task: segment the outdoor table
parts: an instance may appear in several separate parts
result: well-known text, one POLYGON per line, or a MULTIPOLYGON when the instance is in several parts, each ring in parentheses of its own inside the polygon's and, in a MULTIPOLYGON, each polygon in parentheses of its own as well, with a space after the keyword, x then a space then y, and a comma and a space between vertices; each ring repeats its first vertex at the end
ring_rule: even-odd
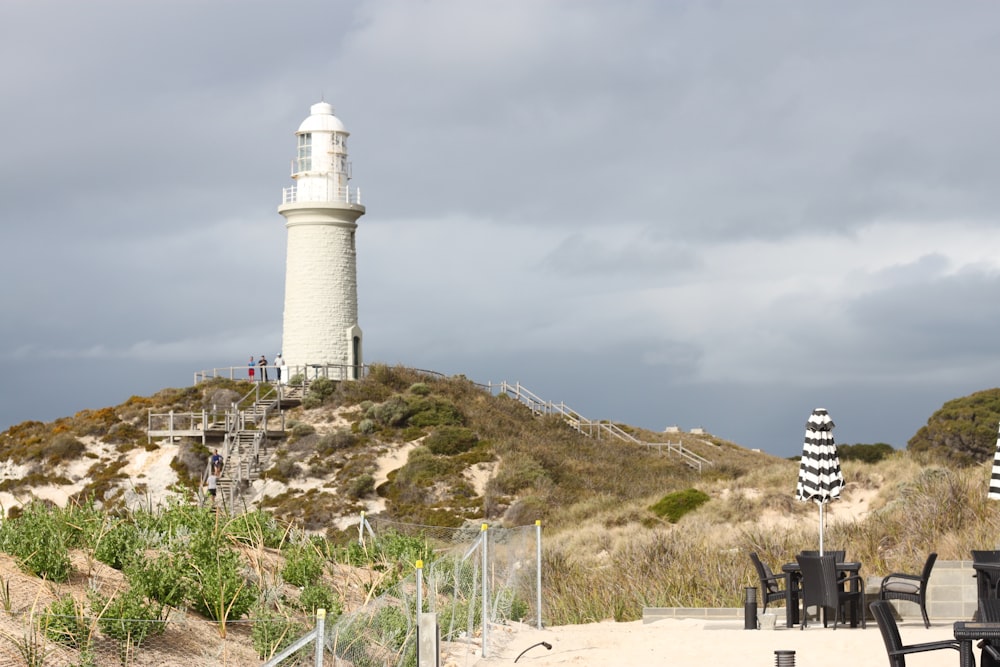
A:
POLYGON ((976 663, 973 651, 974 642, 982 639, 994 641, 1000 640, 1000 623, 957 621, 954 625, 954 638, 960 642, 960 667, 975 667, 976 663))
MULTIPOLYGON (((799 607, 801 584, 801 571, 798 562, 793 562, 782 565, 781 570, 789 576, 786 586, 786 626, 790 627, 800 623, 799 607)), ((850 576, 858 574, 862 564, 858 562, 837 562, 836 567, 838 573, 842 572, 850 576)), ((858 621, 856 606, 851 604, 851 610, 850 627, 857 627, 858 621)), ((858 591, 858 581, 851 581, 851 591, 858 591)))

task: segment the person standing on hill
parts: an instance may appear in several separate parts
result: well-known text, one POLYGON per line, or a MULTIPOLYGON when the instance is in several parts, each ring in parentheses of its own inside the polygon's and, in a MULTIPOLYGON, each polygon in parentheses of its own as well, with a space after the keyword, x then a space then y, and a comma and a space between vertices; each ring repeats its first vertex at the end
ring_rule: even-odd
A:
POLYGON ((285 363, 281 353, 279 352, 276 357, 274 363, 276 368, 277 382, 280 384, 287 384, 287 377, 285 377, 285 368, 284 370, 285 363))
POLYGON ((249 381, 254 383, 255 377, 255 362, 254 357, 251 356, 248 365, 248 373, 249 381))
POLYGON ((268 363, 265 356, 263 355, 259 358, 258 364, 261 370, 259 380, 262 382, 268 382, 268 372, 267 367, 268 363))

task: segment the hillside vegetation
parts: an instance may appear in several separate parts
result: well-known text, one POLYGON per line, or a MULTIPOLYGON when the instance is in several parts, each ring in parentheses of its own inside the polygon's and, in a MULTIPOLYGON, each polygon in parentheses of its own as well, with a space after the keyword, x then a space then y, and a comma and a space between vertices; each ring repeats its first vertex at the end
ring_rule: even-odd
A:
MULTIPOLYGON (((463 377, 442 378, 402 368, 374 366, 368 376, 356 382, 315 383, 302 405, 286 414, 288 438, 278 444, 260 492, 248 501, 247 510, 291 531, 303 530, 322 540, 321 554, 349 545, 356 530, 342 531, 341 521, 373 508, 398 521, 429 527, 481 522, 515 527, 542 521, 545 614, 549 624, 638 619, 643 606, 739 606, 744 585, 757 585, 746 553, 753 549, 774 566, 792 559, 797 550, 818 547, 817 506, 793 499, 798 464, 709 436, 668 435, 714 463, 699 474, 658 448, 584 437, 556 416, 538 417, 514 399, 493 395, 463 377), (398 466, 382 476, 380 461, 404 451, 398 466)), ((864 563, 864 574, 919 569, 928 551, 936 550, 942 559, 966 559, 971 548, 996 548, 1000 526, 997 505, 985 499, 1000 404, 997 389, 947 403, 911 441, 910 451, 893 453, 875 463, 844 461, 846 484, 842 500, 832 504, 825 543, 864 563)), ((121 516, 175 497, 191 503, 209 452, 199 441, 147 443, 144 431, 147 411, 199 411, 243 395, 252 387, 246 383, 217 380, 194 387, 164 390, 151 397, 133 397, 120 406, 82 413, 50 423, 26 422, 0 434, 0 461, 7 462, 0 490, 26 501, 41 488, 65 490, 70 504, 121 516), (168 452, 173 476, 168 494, 156 495, 151 481, 124 473, 139 458, 168 452)), ((647 443, 667 440, 668 436, 619 425, 647 443)))

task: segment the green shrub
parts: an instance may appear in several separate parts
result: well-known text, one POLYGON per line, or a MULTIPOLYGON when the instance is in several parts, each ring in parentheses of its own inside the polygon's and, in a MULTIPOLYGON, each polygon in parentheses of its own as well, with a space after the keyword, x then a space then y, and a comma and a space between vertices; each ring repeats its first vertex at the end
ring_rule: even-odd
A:
POLYGON ((478 436, 468 428, 455 426, 443 426, 438 428, 427 437, 423 444, 434 454, 451 456, 471 450, 478 442, 478 436))
POLYGON ((334 452, 351 448, 359 441, 358 437, 351 433, 343 431, 337 431, 322 436, 316 444, 315 451, 322 455, 328 455, 334 452))
POLYGON ((874 444, 837 445, 838 457, 843 461, 854 460, 872 464, 876 463, 892 455, 895 451, 891 445, 884 443, 878 443, 874 444))
POLYGON ((80 648, 87 640, 89 633, 84 611, 74 598, 68 594, 54 601, 47 607, 39 619, 39 626, 46 637, 58 643, 71 648, 80 648))
POLYGON ((366 418, 362 419, 358 425, 358 431, 363 434, 370 434, 375 432, 376 427, 375 422, 371 419, 366 418))
POLYGON ((89 591, 91 611, 98 616, 98 625, 104 634, 121 642, 127 646, 138 647, 149 636, 162 634, 166 626, 166 613, 163 605, 158 602, 145 599, 139 591, 131 589, 116 594, 109 598, 94 590, 89 591))
POLYGON ((327 614, 327 622, 335 621, 342 614, 342 604, 333 590, 329 587, 317 584, 312 584, 304 588, 299 596, 299 605, 303 610, 315 615, 317 609, 324 609, 327 614))
POLYGON ((94 552, 94 558, 120 571, 138 555, 141 545, 138 528, 132 522, 123 520, 114 520, 109 517, 105 532, 99 537, 94 552))
POLYGON ((371 418, 378 423, 384 426, 393 427, 401 427, 405 425, 410 414, 410 407, 406 399, 398 395, 393 395, 384 402, 373 405, 366 416, 371 418))
POLYGON ((282 576, 286 582, 296 586, 303 587, 316 583, 322 574, 325 563, 323 558, 313 545, 308 544, 294 546, 286 550, 285 555, 286 559, 284 568, 282 570, 282 576))
POLYGON ((421 396, 426 396, 430 394, 430 389, 425 382, 419 382, 411 385, 409 389, 410 393, 421 396))
POLYGON ((202 530, 192 536, 189 545, 188 556, 191 562, 192 574, 191 606, 197 612, 213 620, 222 622, 241 618, 247 614, 257 600, 258 592, 256 585, 249 582, 243 575, 243 562, 238 552, 230 548, 220 532, 202 530))
POLYGON ((238 542, 246 545, 255 547, 278 548, 284 540, 287 531, 272 514, 260 509, 245 512, 232 518, 227 526, 227 530, 230 536, 238 542))
POLYGON ((268 660, 298 639, 306 630, 302 625, 293 621, 286 616, 279 615, 270 610, 261 609, 254 617, 251 629, 251 637, 254 648, 259 658, 263 660, 268 660))
POLYGON ((66 537, 66 528, 61 520, 60 511, 39 501, 34 501, 25 506, 17 519, 4 521, 0 527, 0 544, 5 551, 15 557, 22 569, 35 575, 59 583, 67 581, 71 570, 71 564, 66 537))
POLYGON ((408 423, 413 426, 423 427, 447 425, 460 425, 464 424, 464 418, 460 410, 449 400, 437 397, 420 397, 410 403, 408 423))
POLYGON ((359 499, 371 494, 374 490, 375 484, 375 480, 372 475, 366 473, 356 477, 351 481, 346 490, 346 494, 350 497, 355 499, 359 499))
POLYGON ((656 514, 662 518, 667 518, 670 522, 675 523, 686 514, 698 508, 710 499, 708 495, 698 489, 689 489, 668 494, 650 508, 656 514))
POLYGON ((306 422, 301 422, 295 421, 291 426, 289 430, 290 439, 295 439, 314 434, 317 431, 313 425, 306 422))
POLYGON ((65 461, 73 461, 80 457, 86 450, 86 446, 74 436, 68 433, 61 433, 51 440, 46 449, 45 453, 47 462, 50 466, 65 461))
POLYGON ((126 567, 125 572, 130 587, 151 600, 176 608, 183 607, 192 591, 191 578, 192 574, 187 558, 182 554, 161 551, 155 559, 135 559, 126 567))

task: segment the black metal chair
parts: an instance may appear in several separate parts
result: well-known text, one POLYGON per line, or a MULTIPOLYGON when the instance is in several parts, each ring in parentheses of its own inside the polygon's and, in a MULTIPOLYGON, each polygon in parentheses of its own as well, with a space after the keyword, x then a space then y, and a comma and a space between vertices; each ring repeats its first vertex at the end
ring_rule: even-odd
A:
POLYGON ((903 644, 893 613, 893 606, 887 600, 879 600, 871 603, 870 608, 881 632, 889 658, 890 667, 905 667, 905 656, 909 654, 932 651, 947 648, 960 650, 960 643, 956 640, 945 640, 907 645, 903 644))
POLYGON ((811 606, 815 606, 821 611, 826 626, 826 609, 832 609, 834 613, 834 631, 837 627, 843 609, 848 603, 853 606, 852 618, 860 616, 862 627, 866 625, 864 582, 858 574, 845 577, 838 577, 835 555, 813 556, 798 554, 797 559, 802 576, 802 588, 803 612, 801 628, 806 629, 808 615, 805 611, 811 606))
POLYGON ((788 575, 784 573, 774 574, 766 563, 763 563, 755 552, 751 552, 750 556, 757 572, 761 588, 762 612, 766 612, 769 603, 775 601, 783 601, 786 597, 786 589, 788 585, 788 575))
MULTIPOLYGON (((835 562, 842 563, 846 561, 846 550, 829 550, 825 549, 822 555, 833 555, 835 558, 835 562)), ((804 555, 813 556, 819 556, 820 552, 817 550, 804 550, 799 553, 804 555)))
POLYGON ((979 599, 994 598, 998 597, 997 593, 997 589, 1000 585, 1000 581, 993 580, 991 571, 976 568, 977 564, 987 563, 992 564, 1000 563, 1000 550, 971 550, 973 563, 973 567, 976 571, 974 575, 977 580, 977 594, 979 599))
POLYGON ((929 628, 930 624, 926 608, 926 599, 928 588, 928 581, 937 557, 937 553, 931 553, 927 559, 920 575, 901 573, 891 573, 882 580, 879 597, 881 601, 895 599, 913 602, 919 605, 924 621, 925 627, 929 628))
MULTIPOLYGON (((979 598, 978 603, 979 620, 987 622, 994 623, 1000 622, 1000 599, 992 598, 979 598)), ((979 642, 978 647, 982 649, 980 667, 997 667, 1000 663, 1000 647, 993 645, 993 643, 987 640, 983 640, 979 642)))

